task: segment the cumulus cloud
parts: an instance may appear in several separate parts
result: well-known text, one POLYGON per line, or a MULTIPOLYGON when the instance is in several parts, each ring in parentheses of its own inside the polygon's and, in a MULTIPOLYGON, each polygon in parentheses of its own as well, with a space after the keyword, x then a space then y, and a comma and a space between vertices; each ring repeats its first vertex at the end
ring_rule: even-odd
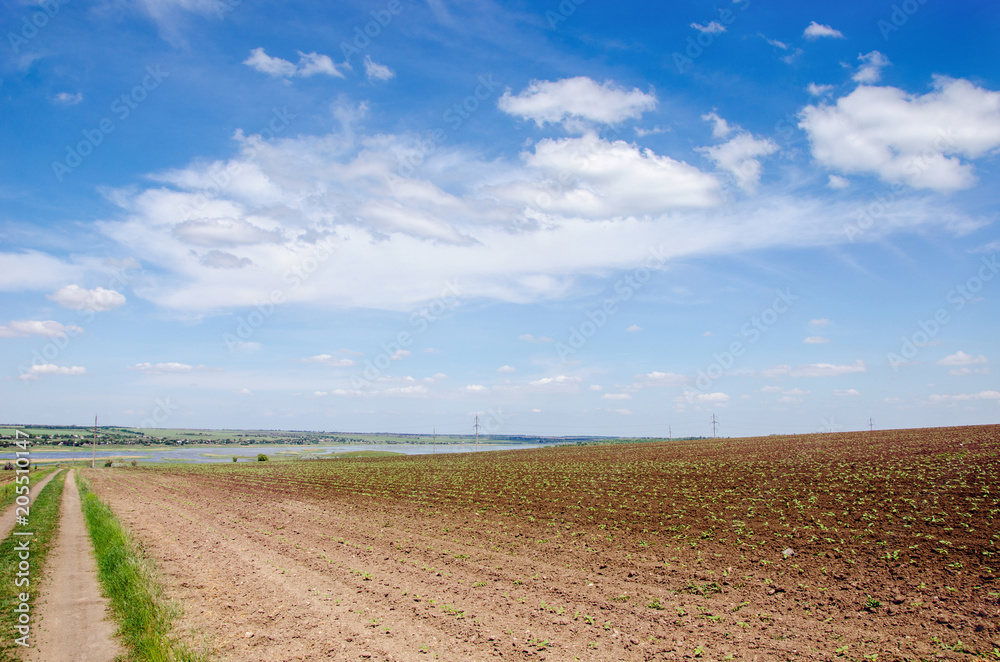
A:
POLYGON ((602 399, 611 400, 630 400, 632 396, 627 393, 606 393, 601 396, 602 399))
POLYGON ((511 201, 543 206, 546 211, 584 218, 596 219, 620 216, 657 214, 676 209, 706 208, 718 204, 721 199, 717 179, 686 163, 622 141, 608 141, 591 132, 581 137, 561 139, 545 139, 536 144, 533 151, 522 155, 526 166, 537 175, 532 180, 515 182, 492 190, 511 201))
POLYGON ((859 391, 855 389, 847 389, 845 390, 835 390, 832 392, 834 396, 841 397, 852 397, 861 395, 859 391))
POLYGON ((802 365, 795 367, 788 365, 778 365, 764 370, 761 374, 767 377, 834 377, 848 374, 866 372, 866 366, 864 361, 859 359, 853 364, 844 364, 840 365, 827 363, 819 363, 802 365))
POLYGON ((633 324, 626 328, 626 331, 632 333, 641 331, 641 327, 635 324, 633 324))
POLYGON ((268 230, 258 226, 244 219, 222 218, 199 218, 175 224, 171 231, 172 235, 181 242, 194 246, 212 248, 233 247, 266 243, 282 243, 285 239, 279 227, 268 230))
POLYGON ((820 336, 811 336, 804 338, 803 343, 808 344, 822 344, 829 343, 830 339, 820 336))
POLYGON ((24 320, 20 321, 12 321, 5 325, 0 325, 0 338, 22 337, 36 335, 46 337, 57 337, 61 338, 79 334, 83 332, 83 328, 72 325, 65 325, 52 320, 24 320))
POLYGON ((506 373, 512 373, 516 372, 516 368, 512 366, 508 365, 504 365, 497 369, 497 372, 506 373))
POLYGON ((396 75, 391 68, 385 65, 379 64, 375 62, 371 59, 370 55, 365 55, 364 64, 366 76, 369 80, 374 80, 385 81, 389 80, 396 75))
POLYGON ((535 336, 529 333, 518 335, 519 339, 527 342, 534 343, 544 343, 553 342, 553 339, 545 336, 535 336))
POLYGON ((86 373, 86 369, 81 366, 61 366, 53 364, 36 364, 31 366, 28 370, 20 375, 19 379, 23 381, 33 381, 44 375, 81 375, 86 373))
POLYGON ((726 120, 713 111, 709 113, 702 115, 701 119, 711 122, 713 126, 713 137, 721 139, 727 137, 733 129, 726 120))
POLYGON ((646 387, 673 387, 680 386, 690 381, 689 377, 685 375, 668 372, 653 371, 649 373, 643 373, 635 375, 633 379, 633 387, 641 388, 646 387))
POLYGON ((835 29, 828 25, 822 24, 813 21, 804 29, 803 36, 808 39, 831 38, 837 38, 841 39, 845 37, 840 31, 835 29))
POLYGON ((850 186, 850 180, 841 176, 829 174, 827 186, 832 189, 837 190, 845 189, 850 186))
POLYGON ((356 362, 350 359, 336 357, 329 354, 319 354, 300 360, 301 362, 308 363, 316 363, 330 367, 347 367, 356 365, 356 362))
POLYGON ((858 58, 862 63, 852 77, 853 80, 864 85, 869 85, 877 82, 881 77, 881 70, 885 67, 891 64, 887 57, 877 50, 865 54, 859 55, 858 58))
POLYGON ((313 52, 309 53, 297 52, 300 57, 298 64, 280 58, 267 55, 263 47, 259 47, 252 50, 250 56, 242 63, 260 72, 274 77, 287 78, 294 76, 306 77, 321 74, 344 78, 344 74, 339 71, 329 56, 313 52))
POLYGON ((806 88, 809 94, 813 96, 823 96, 827 94, 834 89, 832 85, 821 85, 811 82, 806 88))
POLYGON ((75 284, 71 284, 60 289, 47 297, 67 309, 101 312, 112 310, 125 304, 126 298, 120 292, 99 287, 92 289, 85 289, 75 284))
POLYGON ((575 77, 554 81, 532 81, 526 89, 514 96, 508 88, 497 104, 504 113, 534 121, 539 126, 546 124, 567 124, 569 128, 576 128, 583 124, 615 125, 625 120, 638 118, 645 112, 656 107, 657 99, 653 93, 645 93, 636 88, 625 90, 610 82, 599 83, 587 77, 575 77))
POLYGON ((983 355, 975 356, 959 350, 955 353, 947 356, 937 361, 937 365, 954 366, 965 366, 983 364, 989 363, 988 358, 983 355))
POLYGON ((875 174, 885 181, 944 192, 970 188, 976 181, 972 165, 962 159, 974 159, 989 153, 1000 145, 1000 93, 981 88, 966 80, 935 77, 933 91, 920 95, 912 95, 893 87, 861 86, 832 105, 808 106, 801 112, 799 126, 807 132, 811 143, 813 157, 822 165, 848 173, 875 174))
POLYGON ((728 394, 722 392, 706 393, 699 393, 692 391, 688 392, 674 399, 676 403, 722 404, 728 403, 731 398, 728 394))
POLYGON ((726 32, 726 27, 716 21, 710 21, 707 25, 703 25, 696 23, 691 23, 690 26, 702 33, 711 34, 720 34, 726 32))
POLYGON ((760 158, 770 155, 778 150, 778 145, 769 139, 756 138, 748 132, 742 131, 724 144, 702 147, 698 150, 712 160, 721 169, 730 173, 740 188, 751 193, 755 191, 761 177, 762 169, 760 158))

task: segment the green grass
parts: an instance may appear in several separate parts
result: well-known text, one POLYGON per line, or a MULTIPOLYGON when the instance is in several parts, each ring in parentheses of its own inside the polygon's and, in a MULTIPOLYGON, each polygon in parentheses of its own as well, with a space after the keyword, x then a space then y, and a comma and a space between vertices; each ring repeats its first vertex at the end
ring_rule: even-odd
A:
POLYGON ((332 457, 339 458, 368 457, 376 457, 389 456, 404 455, 403 453, 388 451, 356 451, 337 453, 332 457))
POLYGON ((119 633, 128 651, 127 660, 157 662, 192 662, 206 660, 205 656, 193 652, 185 645, 169 637, 173 620, 178 614, 178 609, 163 599, 161 586, 156 579, 152 562, 145 557, 109 507, 91 491, 88 481, 78 474, 77 482, 80 492, 84 515, 94 546, 100 580, 119 625, 119 633))
MULTIPOLYGON (((9 505, 13 503, 16 496, 15 490, 16 484, 14 480, 0 485, 0 512, 6 509, 9 505)), ((29 475, 31 479, 29 485, 34 485, 38 483, 51 473, 56 470, 56 467, 46 467, 36 470, 32 470, 29 475)), ((12 477, 16 477, 15 471, 11 471, 12 477)))
POLYGON ((14 640, 23 635, 16 630, 14 609, 20 604, 19 593, 29 593, 30 634, 27 643, 33 645, 37 628, 34 597, 38 594, 41 573, 56 530, 65 476, 64 471, 52 480, 40 493, 31 505, 28 526, 16 526, 14 531, 32 531, 35 535, 25 536, 9 535, 0 545, 0 661, 19 660, 18 651, 22 648, 14 640), (15 548, 24 538, 29 540, 30 568, 28 578, 18 577, 19 552, 15 548), (14 582, 26 579, 30 582, 25 586, 17 586, 14 582))

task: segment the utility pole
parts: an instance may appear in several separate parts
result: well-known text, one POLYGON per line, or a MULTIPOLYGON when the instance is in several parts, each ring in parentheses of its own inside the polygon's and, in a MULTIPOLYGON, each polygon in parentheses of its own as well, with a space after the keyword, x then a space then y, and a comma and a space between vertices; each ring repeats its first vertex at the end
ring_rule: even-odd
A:
POLYGON ((475 424, 476 446, 476 451, 477 453, 479 449, 478 444, 478 432, 480 425, 479 427, 478 420, 478 415, 476 415, 475 420, 475 424))
POLYGON ((712 417, 713 435, 713 439, 717 438, 716 437, 716 434, 717 418, 715 414, 713 412, 712 417))
POLYGON ((97 427, 97 416, 95 413, 95 419, 93 435, 92 450, 92 468, 95 468, 96 462, 96 449, 97 427))
POLYGON ((871 417, 869 420, 870 430, 871 433, 873 430, 873 420, 871 417))
POLYGON ((672 440, 672 432, 671 427, 672 426, 668 425, 668 440, 672 440))
POLYGON ((432 434, 432 454, 436 454, 436 428, 434 428, 432 434))

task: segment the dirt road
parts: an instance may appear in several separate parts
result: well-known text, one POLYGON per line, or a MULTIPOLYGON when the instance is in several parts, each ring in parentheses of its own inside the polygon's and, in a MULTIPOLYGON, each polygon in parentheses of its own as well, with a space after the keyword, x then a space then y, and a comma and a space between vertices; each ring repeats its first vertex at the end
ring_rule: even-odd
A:
POLYGON ((116 627, 110 619, 106 599, 101 595, 91 543, 81 510, 80 496, 74 478, 74 471, 70 470, 67 476, 61 504, 59 530, 48 559, 36 608, 37 618, 33 634, 33 644, 26 659, 39 662, 109 662, 123 651, 114 637, 116 627))

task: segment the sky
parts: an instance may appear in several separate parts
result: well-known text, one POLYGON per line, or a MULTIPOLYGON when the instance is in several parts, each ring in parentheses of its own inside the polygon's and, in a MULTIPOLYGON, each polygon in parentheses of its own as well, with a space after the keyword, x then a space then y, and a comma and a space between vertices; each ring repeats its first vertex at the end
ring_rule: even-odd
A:
POLYGON ((712 2, 404 0, 263 3, 257 0, 3 0, 0 74, 0 422, 106 425, 471 434, 478 414, 481 434, 648 436, 708 436, 733 436, 1000 423, 998 279, 1000 171, 1000 14, 994 2, 712 2))

